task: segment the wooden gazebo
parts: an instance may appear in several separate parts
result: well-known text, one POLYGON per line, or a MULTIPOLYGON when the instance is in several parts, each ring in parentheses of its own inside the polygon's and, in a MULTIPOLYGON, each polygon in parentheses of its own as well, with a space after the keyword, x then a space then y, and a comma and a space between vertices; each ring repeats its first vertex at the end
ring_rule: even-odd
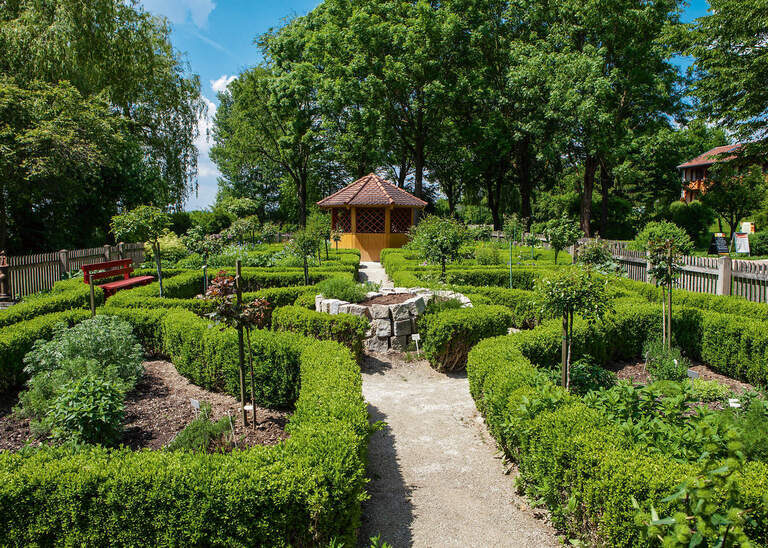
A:
POLYGON ((402 246, 406 243, 408 230, 415 220, 414 213, 416 209, 423 209, 427 204, 422 200, 374 174, 369 174, 317 203, 319 207, 330 210, 332 229, 341 232, 339 247, 360 249, 362 261, 378 261, 382 249, 402 246))

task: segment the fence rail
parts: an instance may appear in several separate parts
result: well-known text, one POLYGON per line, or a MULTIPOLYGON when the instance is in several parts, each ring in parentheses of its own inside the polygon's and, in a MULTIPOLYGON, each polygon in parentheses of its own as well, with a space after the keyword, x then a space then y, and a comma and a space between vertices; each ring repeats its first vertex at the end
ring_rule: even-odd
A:
MULTIPOLYGON (((733 295, 742 297, 753 302, 768 303, 768 262, 733 259, 726 257, 713 258, 707 257, 684 256, 681 275, 675 282, 675 287, 691 291, 716 295, 733 295)), ((604 242, 614 258, 626 271, 629 278, 638 281, 648 282, 648 261, 645 253, 629 249, 626 242, 606 240, 604 242)), ((583 240, 578 244, 583 245, 590 240, 583 240)))
MULTIPOLYGON (((95 248, 71 250, 62 250, 54 252, 17 256, 0 257, 0 265, 3 265, 4 273, 7 278, 4 282, 8 294, 13 301, 36 292, 51 289, 55 282, 65 278, 68 273, 82 269, 83 265, 115 259, 133 259, 134 264, 144 263, 144 248, 142 243, 121 243, 114 246, 107 245, 95 248)), ((5 292, 0 288, 0 294, 5 292)))

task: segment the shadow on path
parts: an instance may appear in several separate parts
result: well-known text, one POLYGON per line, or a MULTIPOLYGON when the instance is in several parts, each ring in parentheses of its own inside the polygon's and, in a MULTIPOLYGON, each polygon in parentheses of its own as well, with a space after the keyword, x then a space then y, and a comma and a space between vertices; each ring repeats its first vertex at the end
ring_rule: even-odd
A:
MULTIPOLYGON (((411 499, 411 488, 406 484, 401 471, 394 443, 394 438, 389 427, 385 425, 383 429, 373 434, 369 442, 368 475, 370 482, 367 489, 370 499, 363 504, 363 515, 362 524, 358 537, 358 546, 368 548, 370 544, 370 538, 379 535, 381 539, 396 548, 412 546, 411 526, 413 519, 411 499)), ((370 421, 386 421, 386 416, 375 406, 368 404, 370 421)))

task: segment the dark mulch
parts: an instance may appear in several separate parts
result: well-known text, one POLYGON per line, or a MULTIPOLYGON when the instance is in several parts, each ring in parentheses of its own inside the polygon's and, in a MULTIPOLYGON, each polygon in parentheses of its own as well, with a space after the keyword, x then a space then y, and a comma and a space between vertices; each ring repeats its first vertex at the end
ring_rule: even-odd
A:
POLYGON ((402 303, 411 298, 415 295, 408 293, 397 293, 395 294, 383 295, 372 298, 364 301, 358 304, 365 306, 370 306, 374 304, 383 304, 385 305, 398 304, 402 303))
MULTIPOLYGON (((608 369, 615 372, 619 380, 628 380, 636 384, 648 384, 650 381, 650 376, 646 369, 644 360, 640 359, 622 362, 615 362, 608 365, 608 369)), ((715 380, 728 386, 737 393, 742 393, 754 389, 753 385, 739 381, 718 373, 713 370, 708 366, 699 362, 691 362, 691 369, 699 373, 700 378, 707 380, 715 380)))
MULTIPOLYGON (((255 426, 244 427, 239 412, 239 404, 232 396, 207 391, 191 383, 177 372, 172 363, 165 361, 151 361, 145 363, 145 372, 135 388, 126 397, 124 433, 120 443, 132 449, 160 449, 166 445, 195 418, 196 412, 191 405, 190 399, 211 403, 213 420, 225 417, 229 413, 234 419, 237 447, 260 445, 273 445, 288 437, 284 429, 291 413, 263 408, 256 406, 256 419, 255 426)), ((17 395, 0 396, 0 450, 19 450, 32 435, 28 420, 19 418, 10 413, 17 400, 17 395)), ((33 444, 39 444, 41 440, 34 440, 33 444)), ((252 415, 249 411, 248 417, 250 423, 252 415)))

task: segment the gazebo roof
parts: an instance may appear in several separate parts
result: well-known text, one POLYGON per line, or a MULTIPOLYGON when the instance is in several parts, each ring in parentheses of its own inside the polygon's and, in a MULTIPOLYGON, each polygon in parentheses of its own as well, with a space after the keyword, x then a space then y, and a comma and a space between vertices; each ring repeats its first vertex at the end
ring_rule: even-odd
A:
POLYGON ((359 206, 384 206, 391 205, 420 208, 426 207, 427 203, 375 174, 372 173, 361 178, 335 193, 316 203, 319 207, 359 206))
POLYGON ((735 144, 716 147, 693 159, 678 166, 678 169, 693 167, 702 167, 711 165, 719 161, 728 161, 736 158, 735 154, 744 145, 740 144, 735 144), (732 154, 726 157, 723 155, 731 153, 732 154))

